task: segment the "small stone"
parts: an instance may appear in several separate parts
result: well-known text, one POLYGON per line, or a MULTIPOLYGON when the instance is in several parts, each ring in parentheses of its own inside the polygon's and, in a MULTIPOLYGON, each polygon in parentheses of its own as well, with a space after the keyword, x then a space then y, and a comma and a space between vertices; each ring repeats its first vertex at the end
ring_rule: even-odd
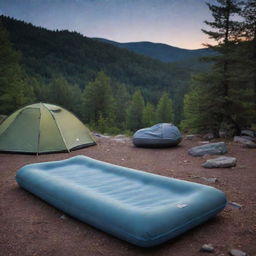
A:
POLYGON ((63 220, 69 219, 64 215, 63 215, 59 218, 63 220))
POLYGON ((200 251, 206 252, 210 252, 209 253, 214 251, 214 248, 212 244, 205 244, 201 247, 200 251))
POLYGON ((227 138, 228 136, 228 131, 226 130, 220 130, 219 133, 220 138, 227 138))
POLYGON ((218 179, 213 177, 211 178, 202 177, 200 178, 210 183, 215 183, 219 180, 218 179))
POLYGON ((233 256, 248 256, 247 253, 244 252, 238 249, 231 249, 229 252, 230 255, 233 256))
POLYGON ((186 135, 184 139, 187 140, 192 140, 197 137, 195 136, 197 135, 187 135, 187 137, 186 135))
POLYGON ((227 168, 236 166, 237 159, 233 157, 228 157, 222 156, 224 157, 219 157, 214 159, 210 159, 203 163, 202 166, 205 168, 227 168))
POLYGON ((199 141, 200 144, 206 144, 210 143, 210 141, 199 141))
POLYGON ((203 139, 210 140, 214 139, 214 135, 211 133, 207 133, 209 134, 205 134, 203 137, 203 139))
POLYGON ((125 135, 121 134, 117 135, 114 137, 117 139, 126 139, 127 137, 125 135))
POLYGON ((120 160, 124 161, 126 159, 123 158, 120 160))
POLYGON ((229 202, 229 206, 230 205, 236 208, 241 209, 242 207, 242 205, 235 202, 229 202))
POLYGON ((120 138, 114 138, 111 140, 119 143, 125 143, 126 141, 126 139, 120 138))

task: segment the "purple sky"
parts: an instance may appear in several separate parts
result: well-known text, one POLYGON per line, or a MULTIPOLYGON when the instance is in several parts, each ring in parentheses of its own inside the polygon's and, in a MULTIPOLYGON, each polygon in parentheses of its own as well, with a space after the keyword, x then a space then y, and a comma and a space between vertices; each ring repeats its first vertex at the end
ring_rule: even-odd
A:
POLYGON ((29 22, 35 25, 44 27, 50 29, 66 29, 79 32, 89 37, 99 37, 121 42, 147 41, 165 43, 174 46, 190 49, 202 48, 202 43, 210 42, 205 35, 201 32, 201 28, 207 28, 203 23, 204 20, 212 20, 210 12, 207 7, 204 0, 0 0, 0 14, 6 15, 29 22))

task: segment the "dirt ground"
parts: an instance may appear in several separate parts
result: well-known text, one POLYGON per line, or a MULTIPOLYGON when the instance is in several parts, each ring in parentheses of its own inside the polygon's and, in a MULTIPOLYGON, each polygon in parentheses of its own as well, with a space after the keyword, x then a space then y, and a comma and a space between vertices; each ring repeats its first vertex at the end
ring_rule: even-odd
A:
POLYGON ((191 256, 208 254, 199 250, 204 243, 212 243, 215 249, 213 255, 223 256, 228 254, 229 249, 234 248, 240 249, 246 252, 251 256, 256 255, 256 149, 244 149, 239 145, 232 142, 228 142, 228 156, 233 156, 237 158, 237 166, 230 169, 203 169, 200 164, 211 157, 193 157, 187 154, 187 150, 193 146, 200 145, 199 139, 193 140, 183 140, 179 147, 164 149, 151 149, 135 148, 130 141, 119 141, 108 138, 97 138, 98 145, 67 153, 61 153, 41 155, 0 154, 0 256, 7 256, 11 255, 66 256, 81 255, 86 256, 108 255, 113 256, 130 256, 149 255, 166 256, 170 255, 181 256, 191 256), (229 201, 233 201, 242 205, 241 209, 229 206, 216 217, 184 234, 157 247, 145 249, 137 247, 98 230, 69 216, 22 189, 17 184, 15 180, 16 171, 26 164, 37 162, 65 159, 75 155, 83 155, 107 162, 175 178, 191 181, 213 186, 225 192, 229 201), (216 177, 218 181, 212 184, 202 179, 201 177, 216 177))

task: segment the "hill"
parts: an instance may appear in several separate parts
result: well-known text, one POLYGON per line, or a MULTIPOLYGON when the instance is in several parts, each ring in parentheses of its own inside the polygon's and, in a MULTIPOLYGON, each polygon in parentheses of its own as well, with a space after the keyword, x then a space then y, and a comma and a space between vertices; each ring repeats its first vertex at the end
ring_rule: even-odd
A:
POLYGON ((191 50, 175 47, 165 44, 160 43, 144 42, 135 42, 121 43, 101 38, 92 38, 94 39, 101 42, 111 44, 118 47, 123 48, 124 48, 133 52, 146 56, 159 60, 163 62, 174 62, 187 60, 191 58, 213 55, 214 53, 210 50, 206 48, 191 50))

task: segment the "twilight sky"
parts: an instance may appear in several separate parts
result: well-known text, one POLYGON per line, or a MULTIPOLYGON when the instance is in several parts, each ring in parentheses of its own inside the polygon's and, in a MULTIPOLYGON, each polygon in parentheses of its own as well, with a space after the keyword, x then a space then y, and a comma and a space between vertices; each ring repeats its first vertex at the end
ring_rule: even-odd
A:
MULTIPOLYGON (((207 7, 204 0, 0 0, 0 13, 9 16, 32 23, 32 24, 50 29, 66 29, 79 32, 88 37, 99 37, 121 42, 147 41, 165 43, 174 46, 190 49, 202 48, 202 43, 210 42, 205 35, 201 32, 201 28, 207 28, 203 23, 204 20, 212 20, 210 12, 207 7)), ((208 0, 209 3, 214 0, 208 0)))

